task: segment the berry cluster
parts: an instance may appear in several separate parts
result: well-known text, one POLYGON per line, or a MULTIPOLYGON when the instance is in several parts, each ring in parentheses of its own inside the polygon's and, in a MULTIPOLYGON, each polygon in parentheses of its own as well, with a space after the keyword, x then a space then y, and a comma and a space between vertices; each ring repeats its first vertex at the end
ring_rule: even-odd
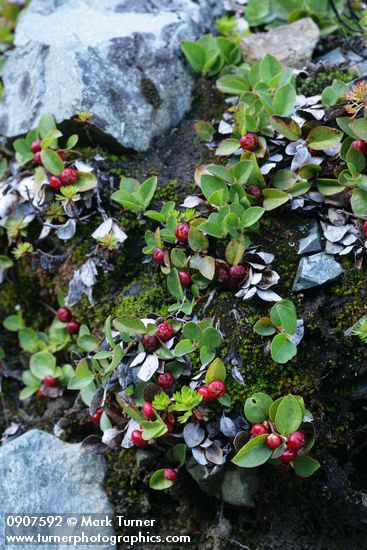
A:
MULTIPOLYGON (((62 186, 66 186, 74 184, 78 180, 78 175, 77 171, 73 168, 65 168, 59 176, 51 175, 49 178, 49 184, 51 188, 55 191, 59 191, 62 186)), ((34 162, 39 165, 43 165, 41 153, 42 149, 41 144, 41 140, 37 139, 31 143, 31 150, 34 155, 34 162)), ((61 160, 64 161, 66 157, 65 152, 60 150, 57 153, 61 160)))
POLYGON ((69 334, 73 334, 76 335, 79 333, 80 327, 81 326, 79 322, 74 319, 72 313, 68 308, 64 307, 60 307, 57 311, 57 317, 60 322, 66 323, 66 329, 69 334))
POLYGON ((284 464, 288 464, 297 457, 297 453, 306 445, 306 438, 304 433, 300 431, 296 431, 288 436, 284 436, 276 432, 274 425, 269 421, 265 421, 264 423, 254 424, 251 429, 251 433, 253 437, 268 434, 265 440, 266 445, 273 450, 277 449, 282 445, 284 446, 283 453, 279 456, 279 460, 284 464))
MULTIPOLYGON (((224 284, 231 290, 237 290, 248 274, 248 267, 243 265, 229 265, 225 260, 215 260, 215 277, 217 282, 224 284)), ((178 244, 188 245, 188 238, 190 229, 190 225, 187 223, 180 223, 175 230, 175 234, 178 244)), ((184 289, 190 286, 193 283, 191 275, 188 271, 179 270, 178 275, 181 284, 184 289)), ((153 261, 159 265, 164 265, 166 252, 163 248, 156 247, 153 252, 153 261)), ((258 189, 261 197, 261 190, 254 186, 252 186, 252 191, 250 194, 256 195, 258 189)))
POLYGON ((165 343, 173 337, 174 331, 172 326, 168 323, 162 323, 158 325, 155 335, 151 335, 145 334, 142 338, 142 342, 144 349, 148 352, 152 352, 159 348, 160 342, 165 343))
POLYGON ((224 382, 220 380, 214 380, 206 386, 203 386, 198 389, 198 393, 203 396, 203 401, 211 401, 219 398, 224 396, 226 392, 226 387, 224 382))

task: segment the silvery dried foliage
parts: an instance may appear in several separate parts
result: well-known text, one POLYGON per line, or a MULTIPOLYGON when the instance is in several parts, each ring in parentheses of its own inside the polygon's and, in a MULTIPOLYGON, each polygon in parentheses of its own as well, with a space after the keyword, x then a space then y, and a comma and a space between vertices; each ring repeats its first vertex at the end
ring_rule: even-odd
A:
POLYGON ((249 249, 244 255, 242 263, 247 266, 248 270, 245 280, 241 284, 240 290, 236 293, 236 297, 247 300, 256 295, 263 300, 271 302, 276 302, 282 299, 278 294, 271 290, 272 286, 276 285, 280 277, 278 273, 270 268, 274 258, 274 254, 262 252, 259 247, 254 247, 249 249))

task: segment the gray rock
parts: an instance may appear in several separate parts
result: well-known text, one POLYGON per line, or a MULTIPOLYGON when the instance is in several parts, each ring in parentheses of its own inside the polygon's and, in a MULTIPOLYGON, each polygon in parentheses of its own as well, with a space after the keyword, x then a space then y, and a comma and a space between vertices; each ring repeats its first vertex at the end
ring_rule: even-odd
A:
POLYGON ((315 223, 309 232, 304 238, 300 239, 299 244, 298 254, 304 254, 314 252, 318 252, 322 250, 321 233, 319 224, 315 223))
POLYGON ((204 478, 205 468, 197 463, 195 460, 191 459, 188 464, 187 469, 190 474, 200 487, 202 491, 221 500, 230 505, 242 507, 254 507, 255 503, 254 499, 258 486, 257 472, 253 469, 246 469, 237 467, 230 465, 223 468, 220 473, 204 478))
MULTIPOLYGON (((104 459, 83 449, 77 444, 68 444, 47 433, 37 430, 32 430, 0 447, 0 521, 3 526, 3 516, 7 513, 33 513, 52 514, 73 513, 113 515, 113 510, 103 489, 103 484, 106 468, 104 459)), ((61 545, 44 545, 45 549, 67 549, 71 546, 61 545)), ((8 550, 22 550, 30 547, 21 545, 7 546, 8 550)), ((104 535, 114 535, 112 528, 99 528, 104 535)), ((79 547, 88 550, 94 550, 94 545, 84 545, 79 547)), ((115 546, 101 544, 101 548, 114 548, 115 546)))
POLYGON ((267 32, 256 33, 242 39, 241 42, 241 48, 246 62, 251 63, 261 60, 264 55, 268 53, 274 56, 284 65, 294 68, 301 68, 309 62, 312 56, 315 47, 320 37, 319 29, 315 22, 309 17, 307 17, 290 24, 280 26, 267 32))
POLYGON ((179 45, 182 40, 196 40, 221 11, 221 3, 214 0, 96 0, 33 0, 20 19, 16 29, 15 48, 7 62, 3 73, 4 93, 0 108, 0 133, 8 137, 20 135, 36 125, 41 113, 52 112, 58 122, 70 119, 79 111, 92 111, 95 128, 118 141, 121 145, 143 151, 149 147, 151 139, 170 127, 177 124, 190 106, 193 76, 180 51, 179 45))
POLYGON ((293 291, 300 291, 327 283, 333 281, 339 277, 344 271, 341 265, 336 261, 332 255, 327 254, 324 252, 320 252, 320 253, 305 257, 301 259, 299 265, 293 286, 293 291))

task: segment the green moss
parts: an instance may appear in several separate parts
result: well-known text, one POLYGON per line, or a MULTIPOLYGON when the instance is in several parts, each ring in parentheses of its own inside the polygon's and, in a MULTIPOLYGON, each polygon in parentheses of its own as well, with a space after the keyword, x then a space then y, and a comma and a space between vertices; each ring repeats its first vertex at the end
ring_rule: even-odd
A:
POLYGON ((175 202, 179 201, 180 197, 179 190, 177 186, 177 180, 173 180, 166 184, 158 184, 156 192, 154 198, 154 202, 158 201, 163 202, 173 201, 175 202))
POLYGON ((307 96, 311 96, 321 94, 326 87, 332 84, 335 79, 344 82, 349 82, 355 78, 356 74, 351 70, 339 70, 336 68, 328 68, 322 67, 320 70, 305 78, 298 77, 296 84, 298 94, 303 94, 307 96))

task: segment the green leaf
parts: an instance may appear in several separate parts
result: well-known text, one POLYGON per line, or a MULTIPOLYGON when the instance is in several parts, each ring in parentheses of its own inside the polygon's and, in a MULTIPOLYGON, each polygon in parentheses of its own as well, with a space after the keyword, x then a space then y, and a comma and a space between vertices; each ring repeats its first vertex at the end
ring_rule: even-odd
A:
POLYGON ((297 96, 295 88, 292 84, 288 83, 280 87, 276 92, 273 99, 273 108, 274 114, 279 116, 286 117, 290 116, 293 112, 297 96))
POLYGON ((78 364, 75 370, 75 374, 69 381, 68 385, 68 389, 75 390, 80 390, 86 388, 90 383, 94 381, 94 373, 89 370, 88 363, 86 359, 82 359, 78 364))
POLYGON ((205 65, 206 57, 204 48, 198 44, 192 41, 185 41, 181 43, 181 48, 186 58, 196 73, 202 73, 205 65))
POLYGON ((367 216, 367 192, 363 190, 358 188, 353 190, 351 200, 351 206, 353 211, 356 215, 367 216))
POLYGON ((320 464, 315 460, 309 456, 299 455, 291 462, 292 467, 293 467, 297 475, 301 476, 303 478, 309 477, 316 471, 320 468, 320 464))
POLYGON ((195 348, 195 346, 191 341, 187 339, 183 339, 175 346, 174 351, 174 355, 177 357, 181 357, 192 352, 195 348))
POLYGON ((153 176, 142 183, 139 188, 137 192, 137 196, 138 196, 142 205, 146 208, 148 207, 154 195, 157 185, 158 181, 156 176, 153 176))
POLYGON ((26 139, 18 139, 16 140, 15 140, 13 145, 18 157, 20 162, 22 165, 33 159, 34 155, 33 154, 30 150, 30 146, 27 141, 26 139))
POLYGON ((207 142, 211 141, 212 138, 215 132, 215 129, 212 124, 209 123, 205 121, 196 121, 194 124, 195 131, 197 135, 201 141, 207 142))
POLYGON ((262 336, 269 336, 275 333, 277 331, 276 330, 270 319, 267 317, 263 317, 258 320, 253 327, 254 332, 262 336))
POLYGON ((270 116, 270 122, 274 130, 288 139, 292 141, 298 140, 301 136, 302 131, 300 127, 297 122, 290 118, 286 118, 278 116, 270 116))
POLYGON ((209 245, 209 242, 206 236, 198 229, 195 226, 191 225, 190 228, 188 237, 188 241, 190 246, 193 251, 198 252, 199 252, 205 249, 208 249, 209 245))
POLYGON ((289 201, 289 197, 287 193, 279 189, 269 188, 271 189, 264 189, 263 191, 264 201, 263 206, 265 210, 269 211, 279 207, 289 201))
POLYGON ((217 348, 221 343, 222 340, 220 332, 212 327, 208 327, 203 330, 199 343, 200 347, 204 346, 210 350, 217 348))
POLYGON ((317 181, 317 185, 318 191, 322 194, 326 196, 331 196, 341 192, 346 188, 338 182, 339 181, 333 179, 319 178, 317 181))
POLYGON ((298 430, 303 420, 303 412, 299 402, 296 397, 290 394, 285 397, 280 403, 277 409, 275 417, 275 424, 278 431, 283 435, 288 435, 298 430))
POLYGON ((269 409, 273 401, 270 396, 262 392, 258 392, 246 399, 244 408, 244 412, 246 417, 248 421, 254 424, 257 423, 261 423, 268 418, 269 413, 269 409))
POLYGON ((271 309, 270 314, 270 318, 273 324, 278 327, 283 327, 288 334, 292 335, 295 333, 297 326, 297 316, 296 309, 294 305, 291 301, 287 300, 281 300, 274 305, 271 309))
POLYGON ((200 260, 198 266, 199 271, 202 276, 209 280, 213 280, 215 273, 215 259, 209 256, 204 256, 200 258, 200 260))
POLYGON ((263 434, 252 439, 242 447, 232 460, 235 465, 246 468, 251 468, 259 466, 265 463, 271 456, 273 452, 266 444, 265 441, 267 434, 263 434))
POLYGON ((8 257, 4 255, 0 255, 0 268, 3 269, 7 269, 13 266, 13 261, 8 257))
POLYGON ((310 131, 307 138, 307 143, 309 147, 315 150, 323 150, 338 144, 342 140, 343 134, 341 131, 334 128, 330 128, 325 126, 317 126, 310 131))
POLYGON ((146 334, 147 330, 143 322, 139 319, 135 317, 131 316, 122 316, 124 317, 119 317, 113 320, 113 325, 119 332, 124 333, 131 335, 138 334, 146 334))
POLYGON ((107 341, 111 348, 113 349, 117 346, 116 345, 113 338, 111 327, 111 316, 108 316, 104 324, 104 331, 106 338, 107 341))
POLYGON ((293 358, 297 353, 297 348, 295 344, 289 340, 287 338, 283 333, 280 333, 275 336, 272 341, 271 346, 271 355, 274 361, 278 363, 283 364, 287 362, 293 358))
POLYGON ((360 139, 367 141, 367 121, 366 117, 362 117, 362 118, 355 119, 350 122, 349 127, 356 136, 360 139))
POLYGON ((173 268, 167 277, 167 285, 170 292, 177 300, 182 300, 184 295, 182 287, 179 279, 178 272, 176 268, 173 268))
POLYGON ((48 113, 46 113, 41 116, 37 127, 41 138, 42 138, 46 137, 48 133, 54 130, 56 130, 56 125, 55 120, 52 114, 48 113))
POLYGON ((64 169, 64 163, 58 154, 54 151, 50 149, 44 149, 41 153, 42 162, 47 171, 54 175, 59 176, 64 169))
POLYGON ((23 328, 22 319, 19 315, 11 315, 7 317, 3 320, 3 325, 5 329, 12 332, 16 332, 23 328))
POLYGON ((74 147, 77 143, 79 139, 78 135, 77 134, 73 134, 67 139, 66 148, 66 149, 70 149, 74 148, 74 147))
POLYGON ((250 227, 256 223, 263 215, 265 211, 265 209, 260 207, 255 206, 253 207, 249 207, 244 213, 241 220, 242 224, 243 227, 246 228, 250 227))
POLYGON ((217 88, 223 93, 227 93, 235 95, 240 95, 245 92, 249 90, 249 85, 247 81, 243 77, 239 75, 232 75, 228 74, 230 75, 225 75, 219 78, 216 83, 217 88))
POLYGON ((232 265, 237 265, 240 261, 245 251, 245 242, 243 236, 236 238, 231 240, 228 244, 225 251, 225 257, 228 263, 232 265))
POLYGON ((282 72, 283 69, 281 63, 273 56, 267 53, 262 59, 260 63, 259 69, 260 73, 260 79, 265 83, 267 83, 282 72))
POLYGON ((36 377, 32 374, 30 370, 29 370, 22 372, 22 380, 25 385, 33 388, 37 388, 38 389, 40 385, 40 379, 36 377))
POLYGON ((79 346, 85 351, 89 352, 96 351, 98 348, 100 344, 100 340, 95 336, 91 334, 85 334, 78 337, 77 342, 78 346, 79 346))
POLYGON ((48 375, 53 375, 56 364, 56 360, 54 356, 50 353, 46 351, 41 351, 36 353, 31 357, 30 362, 30 369, 33 375, 38 378, 42 380, 48 375))
POLYGON ((38 387, 33 387, 27 386, 21 390, 19 394, 19 398, 20 400, 24 400, 30 397, 35 394, 38 390, 38 387))
POLYGON ((177 444, 171 449, 169 454, 172 459, 177 462, 180 467, 184 465, 186 457, 187 448, 185 444, 177 444))
POLYGON ((90 172, 82 172, 78 171, 78 178, 76 184, 75 182, 76 190, 79 192, 85 192, 91 190, 95 188, 97 184, 97 180, 96 175, 90 172))
POLYGON ((189 321, 189 322, 185 324, 182 331, 183 335, 186 339, 188 339, 193 342, 194 341, 198 342, 200 339, 202 332, 201 327, 200 329, 199 325, 191 321, 189 321))
POLYGON ((170 488, 173 484, 174 482, 165 478, 164 475, 164 469, 160 469, 160 470, 155 471, 151 477, 149 483, 149 485, 151 489, 160 490, 164 490, 170 488))
POLYGON ((158 417, 156 421, 143 421, 142 424, 144 428, 142 435, 143 439, 147 440, 147 441, 151 439, 160 437, 166 433, 167 433, 167 427, 165 423, 158 417))
POLYGON ((215 153, 218 156, 228 156, 232 154, 240 148, 240 143, 238 139, 230 138, 221 142, 215 153))
POLYGON ((21 348, 30 353, 34 353, 38 348, 38 341, 39 341, 38 337, 37 332, 30 328, 25 328, 20 330, 18 335, 19 337, 19 341, 21 348))
POLYGON ((209 366, 207 371, 206 373, 205 380, 206 384, 208 384, 215 380, 219 380, 224 381, 226 377, 226 370, 225 366, 222 361, 218 358, 216 358, 209 366))

